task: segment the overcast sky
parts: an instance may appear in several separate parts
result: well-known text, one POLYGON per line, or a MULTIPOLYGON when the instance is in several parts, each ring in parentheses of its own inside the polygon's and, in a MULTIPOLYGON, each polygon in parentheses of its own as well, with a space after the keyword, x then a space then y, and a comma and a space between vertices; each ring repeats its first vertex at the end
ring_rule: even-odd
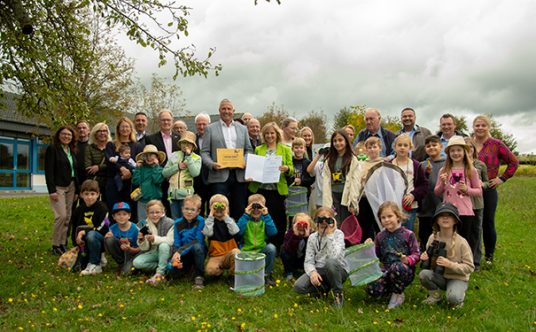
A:
MULTIPOLYGON (((466 116, 470 124, 477 113, 492 113, 503 125, 503 130, 515 134, 519 151, 536 153, 536 139, 534 133, 536 118, 536 1, 376 1, 282 0, 282 5, 260 1, 255 7, 252 0, 217 1, 191 0, 184 3, 193 8, 189 20, 189 43, 195 44, 202 57, 210 47, 217 47, 212 62, 223 64, 223 71, 219 77, 178 79, 177 83, 183 90, 188 110, 193 114, 200 112, 216 112, 221 98, 230 98, 238 111, 260 115, 273 103, 284 106, 289 113, 299 118, 314 110, 323 111, 331 123, 336 112, 344 106, 361 105, 379 108, 383 115, 398 116, 402 108, 409 106, 417 110, 417 123, 436 131, 440 115, 447 112, 466 116)), ((172 66, 156 69, 157 54, 131 45, 127 49, 130 56, 137 58, 137 75, 146 82, 154 71, 169 78, 173 72, 172 66)))

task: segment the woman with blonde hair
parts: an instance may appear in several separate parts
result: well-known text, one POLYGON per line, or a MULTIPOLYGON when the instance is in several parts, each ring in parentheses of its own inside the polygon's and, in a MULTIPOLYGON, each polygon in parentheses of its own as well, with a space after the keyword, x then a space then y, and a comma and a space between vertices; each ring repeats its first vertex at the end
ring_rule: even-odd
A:
POLYGON ((109 129, 107 124, 102 122, 94 125, 90 133, 89 138, 88 146, 85 153, 84 160, 79 162, 82 162, 88 179, 92 179, 98 182, 102 200, 105 201, 105 193, 107 178, 107 165, 105 157, 105 150, 108 143, 112 140, 109 129))
POLYGON ((306 155, 307 159, 312 160, 314 156, 313 153, 314 153, 313 149, 314 141, 314 135, 313 131, 310 127, 306 126, 299 131, 299 137, 303 138, 306 144, 306 155))

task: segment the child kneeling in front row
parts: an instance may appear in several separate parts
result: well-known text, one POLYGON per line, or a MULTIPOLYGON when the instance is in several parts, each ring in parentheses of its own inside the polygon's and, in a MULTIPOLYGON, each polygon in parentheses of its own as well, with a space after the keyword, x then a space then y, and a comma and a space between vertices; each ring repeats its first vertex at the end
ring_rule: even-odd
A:
MULTIPOLYGON (((419 259, 420 254, 418 245, 415 234, 410 230, 402 226, 402 221, 408 217, 396 202, 388 201, 380 205, 378 211, 378 215, 384 230, 377 234, 374 241, 377 255, 383 266, 383 276, 379 279, 367 285, 366 289, 369 294, 375 296, 385 295, 390 293, 391 297, 388 305, 388 309, 393 309, 402 304, 405 298, 404 289, 411 284, 415 275, 415 266, 419 259)), ((370 237, 366 242, 371 242, 370 237)))
POLYGON ((265 284, 273 286, 276 284, 272 277, 273 267, 276 254, 276 247, 271 243, 267 243, 267 238, 277 234, 277 229, 273 220, 266 206, 266 201, 263 195, 259 194, 253 194, 248 199, 248 204, 243 215, 238 221, 239 233, 242 238, 242 245, 241 250, 244 252, 251 252, 262 253, 266 255, 265 260, 265 284))
POLYGON ((106 263, 104 256, 104 237, 109 229, 109 225, 108 214, 106 204, 98 200, 100 193, 99 185, 97 181, 93 180, 85 180, 81 186, 80 196, 82 200, 81 204, 77 207, 73 214, 71 219, 72 229, 72 234, 71 236, 73 244, 79 247, 79 251, 81 275, 94 275, 102 272, 102 268, 106 263))
POLYGON ((317 231, 310 235, 307 244, 304 266, 305 273, 295 282, 293 290, 300 294, 316 292, 320 294, 328 293, 329 289, 333 291, 335 308, 342 308, 344 300, 343 297, 343 285, 349 274, 349 267, 345 259, 345 250, 344 233, 337 228, 334 212, 330 207, 321 207, 316 210, 314 220, 317 226, 317 231))
POLYGON ((171 264, 172 268, 170 272, 174 274, 180 271, 188 272, 193 266, 195 275, 193 288, 200 289, 204 288, 204 263, 206 255, 206 249, 204 240, 204 236, 202 232, 205 224, 203 217, 199 215, 201 204, 201 197, 195 194, 184 197, 182 208, 183 216, 176 221, 174 227, 174 239, 172 249, 172 253, 171 264))
POLYGON ((123 275, 127 275, 131 272, 133 265, 133 261, 135 257, 140 251, 137 243, 138 233, 138 228, 134 223, 130 222, 131 212, 129 204, 125 202, 118 202, 113 205, 112 212, 112 216, 117 223, 110 226, 110 231, 105 235, 104 244, 106 251, 109 253, 119 266, 119 273, 123 275))
POLYGON ((284 274, 286 281, 294 281, 294 274, 303 269, 307 243, 309 236, 312 231, 312 221, 310 216, 305 213, 297 213, 292 220, 292 226, 286 233, 284 238, 283 249, 281 253, 281 257, 284 268, 284 274))
POLYGON ((133 264, 135 268, 143 270, 156 271, 153 277, 145 281, 154 286, 164 280, 167 264, 170 257, 170 250, 173 243, 173 227, 174 221, 165 215, 165 208, 160 200, 150 200, 146 205, 146 212, 147 218, 137 223, 140 230, 138 234, 138 244, 142 252, 134 259, 133 264))
POLYGON ((229 215, 229 200, 223 195, 217 194, 212 196, 209 202, 210 211, 208 216, 205 221, 205 225, 203 229, 203 234, 208 238, 208 259, 205 269, 207 275, 212 276, 221 276, 225 270, 229 270, 229 282, 234 284, 234 279, 235 255, 240 252, 235 237, 239 232, 239 228, 235 221, 229 215))
POLYGON ((457 208, 453 205, 449 203, 443 203, 438 206, 434 215, 434 232, 430 237, 427 244, 427 250, 420 255, 423 262, 435 261, 436 267, 429 263, 428 269, 424 269, 420 272, 419 276, 422 286, 429 290, 429 296, 422 302, 431 305, 440 302, 442 298, 440 290, 446 290, 446 298, 450 306, 459 308, 463 306, 466 291, 470 275, 474 270, 473 255, 467 241, 457 233, 457 228, 461 223, 457 208), (446 254, 436 248, 442 248, 446 249, 446 254))

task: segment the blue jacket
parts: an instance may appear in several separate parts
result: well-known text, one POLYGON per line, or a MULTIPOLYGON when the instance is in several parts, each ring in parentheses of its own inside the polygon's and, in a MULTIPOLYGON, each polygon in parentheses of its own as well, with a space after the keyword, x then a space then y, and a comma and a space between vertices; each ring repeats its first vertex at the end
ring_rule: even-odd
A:
POLYGON ((183 217, 177 220, 174 225, 174 239, 172 249, 172 253, 179 252, 181 256, 186 255, 191 249, 194 244, 199 243, 204 246, 205 245, 204 238, 202 231, 204 227, 204 217, 198 216, 193 222, 189 222, 183 217))

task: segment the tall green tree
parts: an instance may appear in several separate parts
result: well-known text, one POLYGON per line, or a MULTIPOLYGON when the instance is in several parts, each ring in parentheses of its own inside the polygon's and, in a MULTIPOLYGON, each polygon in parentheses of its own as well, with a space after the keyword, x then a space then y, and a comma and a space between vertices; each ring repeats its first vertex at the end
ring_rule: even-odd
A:
POLYGON ((53 127, 66 123, 72 123, 75 119, 88 117, 93 110, 81 93, 81 78, 94 65, 98 56, 91 44, 91 30, 84 18, 91 14, 99 18, 106 26, 123 33, 134 42, 142 46, 154 49, 158 55, 160 65, 164 65, 170 58, 175 63, 175 76, 207 75, 211 72, 218 74, 221 69, 221 65, 212 65, 209 60, 215 49, 210 49, 204 59, 197 59, 195 46, 185 46, 185 39, 189 36, 187 19, 190 9, 171 0, 93 0, 71 1, 33 0, 0 0, 0 87, 19 94, 18 110, 25 115, 37 116, 45 123, 53 127), (33 32, 26 35, 21 28, 23 22, 31 21, 33 32))
POLYGON ((274 122, 278 124, 278 126, 281 126, 282 121, 289 116, 288 112, 285 109, 284 105, 276 105, 274 101, 270 106, 267 107, 267 111, 258 117, 256 118, 260 121, 261 127, 270 122, 274 122))

